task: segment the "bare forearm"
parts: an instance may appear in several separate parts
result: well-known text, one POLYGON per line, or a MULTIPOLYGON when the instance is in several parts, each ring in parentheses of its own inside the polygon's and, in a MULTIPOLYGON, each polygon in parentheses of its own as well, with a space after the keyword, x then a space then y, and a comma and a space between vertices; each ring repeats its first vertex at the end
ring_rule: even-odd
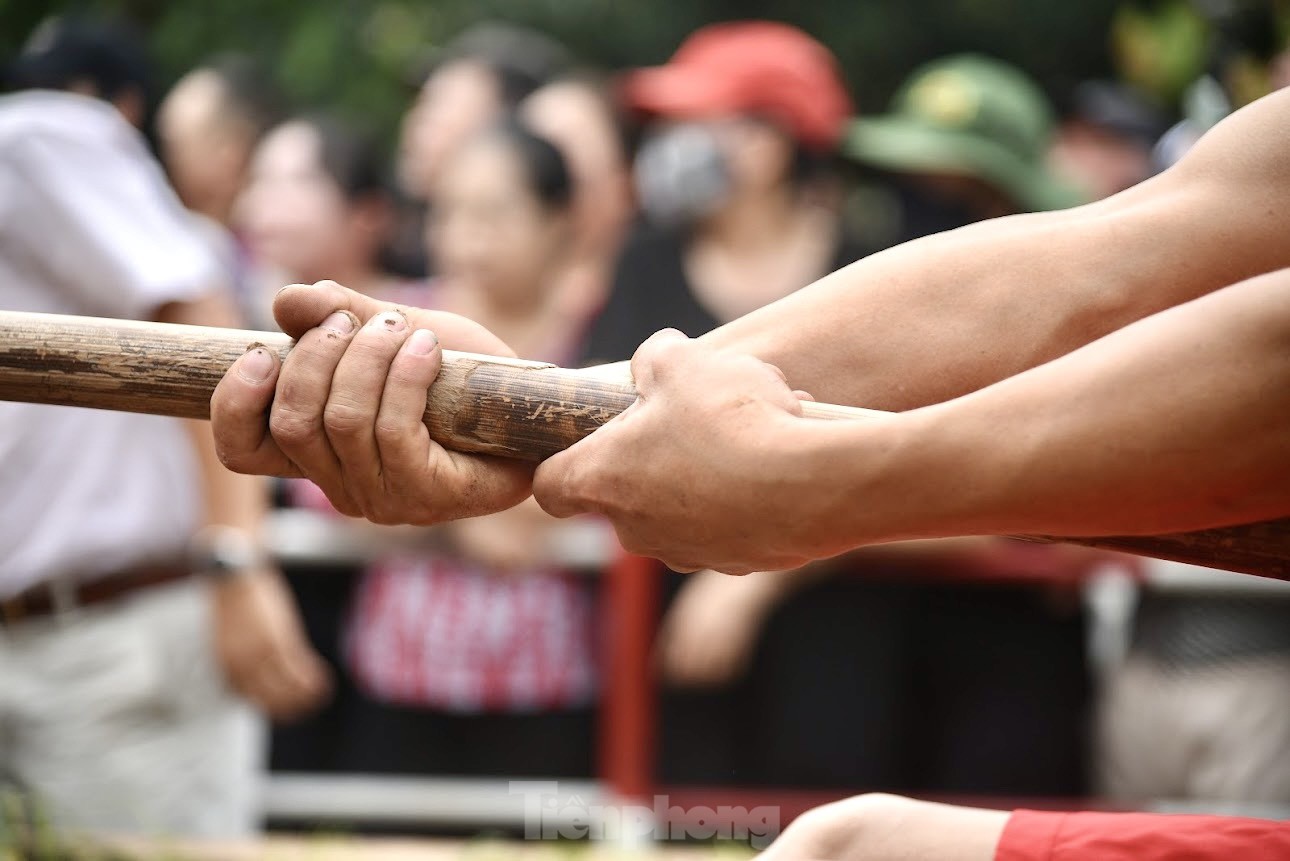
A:
POLYGON ((751 353, 784 369, 794 387, 810 391, 817 399, 899 411, 947 400, 1041 364, 1139 319, 1249 277, 1290 265, 1290 247, 1284 243, 1290 174, 1285 157, 1276 152, 1290 127, 1290 94, 1272 97, 1221 124, 1178 168, 1107 201, 1065 212, 1024 215, 991 221, 909 243, 862 260, 769 307, 716 330, 704 339, 713 345, 751 353))
MULTIPOLYGON (((216 451, 210 425, 203 421, 186 422, 200 469, 204 491, 205 519, 206 524, 236 527, 258 537, 268 506, 269 489, 265 479, 259 476, 235 474, 223 466, 216 451)), ((231 300, 220 289, 214 289, 195 301, 168 305, 158 310, 157 318, 164 322, 213 326, 239 326, 242 322, 231 300)))
POLYGON ((1073 212, 1030 215, 981 224, 907 244, 859 262, 770 307, 717 330, 707 339, 717 345, 752 353, 784 370, 793 386, 810 391, 817 399, 899 411, 942 401, 985 386, 1061 355, 1142 317, 1200 295, 1239 278, 1222 266, 1201 274, 1193 269, 1185 255, 1158 248, 1158 241, 1130 224, 1120 231, 1116 222, 1136 218, 1094 207, 1073 212))
POLYGON ((872 428, 828 428, 837 440, 853 433, 862 461, 854 463, 866 498, 876 501, 850 530, 864 541, 923 535, 1032 533, 1063 535, 1166 533, 1263 520, 1290 514, 1290 270, 1250 280, 1149 318, 1060 359, 954 401, 884 420, 872 428))
POLYGON ((186 421, 198 459, 203 481, 205 518, 205 524, 236 527, 258 538, 268 509, 269 487, 263 477, 236 474, 223 467, 213 445, 209 424, 205 422, 186 421))

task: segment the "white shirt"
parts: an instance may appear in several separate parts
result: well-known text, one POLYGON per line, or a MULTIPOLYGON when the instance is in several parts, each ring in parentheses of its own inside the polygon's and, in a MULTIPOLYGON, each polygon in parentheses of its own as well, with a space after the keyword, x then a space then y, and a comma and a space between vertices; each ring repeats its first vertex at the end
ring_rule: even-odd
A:
MULTIPOLYGON (((139 135, 105 102, 67 93, 36 91, 0 98, 0 309, 147 319, 167 302, 193 300, 217 282, 218 266, 139 135)), ((54 406, 0 403, 0 599, 55 576, 89 580, 133 565, 181 553, 198 522, 201 504, 199 474, 186 429, 173 419, 54 406)))

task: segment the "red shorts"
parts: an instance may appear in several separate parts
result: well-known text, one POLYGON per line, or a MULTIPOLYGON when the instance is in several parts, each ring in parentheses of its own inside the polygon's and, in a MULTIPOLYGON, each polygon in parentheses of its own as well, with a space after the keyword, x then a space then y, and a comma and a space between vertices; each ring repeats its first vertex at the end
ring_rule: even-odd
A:
POLYGON ((1285 861, 1290 858, 1290 822, 1228 817, 1126 813, 1050 813, 1020 810, 1013 813, 1003 833, 994 861, 1193 861, 1285 861))

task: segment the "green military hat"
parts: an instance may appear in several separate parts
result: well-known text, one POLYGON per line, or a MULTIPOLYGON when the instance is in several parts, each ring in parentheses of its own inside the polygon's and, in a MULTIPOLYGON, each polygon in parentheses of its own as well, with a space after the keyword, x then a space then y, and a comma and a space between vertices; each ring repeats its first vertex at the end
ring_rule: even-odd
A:
POLYGON ((919 69, 898 91, 890 114, 853 121, 843 145, 843 152, 861 162, 892 171, 949 173, 980 178, 1008 194, 1022 209, 1035 211, 1065 208, 1083 202, 1078 192, 1055 177, 1044 164, 1055 121, 1043 92, 1023 73, 1006 63, 982 56, 962 55, 937 60, 919 69))

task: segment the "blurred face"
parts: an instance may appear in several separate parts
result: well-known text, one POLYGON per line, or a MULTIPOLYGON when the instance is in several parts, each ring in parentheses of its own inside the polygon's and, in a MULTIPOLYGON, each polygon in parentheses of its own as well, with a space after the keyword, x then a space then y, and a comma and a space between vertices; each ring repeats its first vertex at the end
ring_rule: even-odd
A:
POLYGON ((533 130, 557 146, 564 157, 572 175, 575 192, 575 212, 578 234, 593 244, 614 236, 630 212, 630 184, 625 155, 613 121, 600 97, 586 86, 571 81, 545 86, 525 100, 521 110, 524 119, 533 130))
POLYGON ((187 207, 222 221, 227 219, 228 211, 242 184, 249 156, 250 134, 237 123, 221 116, 225 95, 222 82, 213 71, 199 70, 181 79, 162 102, 157 116, 157 127, 161 153, 177 193, 187 207))
POLYGON ((503 111, 502 98, 496 76, 487 66, 471 60, 458 60, 439 67, 425 82, 416 101, 404 118, 400 144, 399 177, 404 189, 413 197, 424 199, 430 191, 446 157, 458 148, 463 141, 498 118, 503 111))
POLYGON ((549 285, 549 275, 564 255, 567 236, 567 216, 544 208, 529 186, 518 158, 503 142, 484 140, 455 152, 434 188, 427 237, 432 256, 441 275, 484 292, 494 303, 528 305, 537 300, 549 285))
POLYGON ((735 210, 753 198, 787 187, 793 155, 792 141, 773 124, 753 117, 728 116, 719 118, 665 122, 657 124, 637 154, 634 169, 640 203, 649 217, 667 224, 700 221, 735 210))
POLYGON ((762 192, 776 187, 787 181, 793 157, 793 145, 791 139, 770 122, 750 117, 732 117, 712 124, 719 144, 726 156, 736 188, 754 192, 762 192))
POLYGON ((331 277, 341 267, 341 260, 352 244, 353 230, 350 207, 342 191, 321 166, 321 143, 315 130, 306 123, 291 122, 280 126, 266 136, 254 155, 248 184, 238 204, 238 216, 252 250, 258 259, 306 282, 331 277))

